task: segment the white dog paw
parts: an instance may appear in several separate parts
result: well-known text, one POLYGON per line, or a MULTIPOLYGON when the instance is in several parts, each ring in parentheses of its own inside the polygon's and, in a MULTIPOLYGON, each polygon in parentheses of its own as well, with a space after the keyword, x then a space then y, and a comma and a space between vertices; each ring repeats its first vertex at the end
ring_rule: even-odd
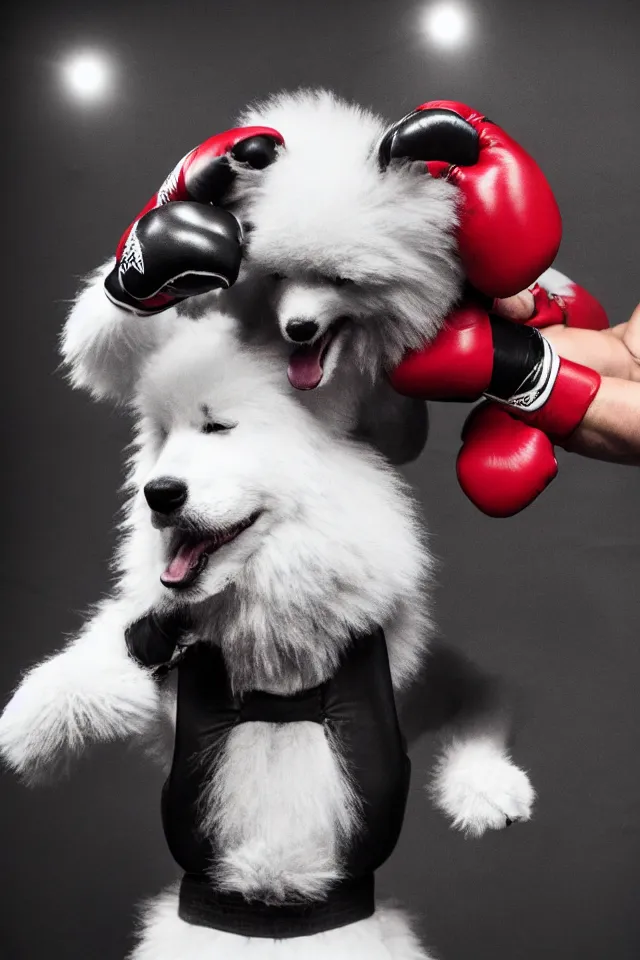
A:
POLYGON ((61 742, 68 739, 68 732, 63 732, 67 711, 55 683, 48 683, 47 679, 54 681, 50 660, 29 672, 13 695, 0 717, 0 753, 5 763, 15 772, 29 782, 38 782, 46 778, 47 767, 58 766, 55 762, 61 742))
POLYGON ((130 661, 121 664, 93 663, 70 646, 63 652, 41 663, 27 674, 0 716, 0 754, 8 766, 29 783, 37 783, 57 775, 67 767, 70 759, 79 752, 88 740, 109 740, 144 731, 155 711, 158 696, 152 679, 130 661))
POLYGON ((438 767, 431 789, 436 805, 452 820, 453 826, 468 835, 479 837, 488 829, 500 829, 517 821, 526 821, 530 819, 535 798, 535 792, 526 773, 514 764, 506 753, 489 741, 469 742, 454 741, 445 751, 439 762, 438 767))

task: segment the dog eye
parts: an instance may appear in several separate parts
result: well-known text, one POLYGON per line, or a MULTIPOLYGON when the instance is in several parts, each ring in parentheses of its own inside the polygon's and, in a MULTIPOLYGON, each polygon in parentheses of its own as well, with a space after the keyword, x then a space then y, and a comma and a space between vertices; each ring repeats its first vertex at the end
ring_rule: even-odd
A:
POLYGON ((202 425, 201 432, 205 434, 222 433, 227 432, 234 428, 236 424, 218 422, 216 421, 205 421, 202 425))
POLYGON ((338 276, 336 276, 333 280, 334 285, 340 287, 351 284, 353 284, 354 281, 349 278, 338 276))
POLYGON ((273 280, 278 281, 282 281, 286 279, 286 278, 283 274, 276 272, 275 272, 270 275, 273 280))

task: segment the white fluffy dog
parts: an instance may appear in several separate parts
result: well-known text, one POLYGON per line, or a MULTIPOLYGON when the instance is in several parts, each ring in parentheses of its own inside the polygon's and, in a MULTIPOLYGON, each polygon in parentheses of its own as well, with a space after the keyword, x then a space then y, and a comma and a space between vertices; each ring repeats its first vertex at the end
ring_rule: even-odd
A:
MULTIPOLYGON (((282 377, 277 354, 239 347, 229 321, 199 322, 163 318, 148 324, 156 343, 140 370, 134 402, 138 425, 129 478, 130 497, 118 562, 120 577, 113 596, 101 604, 75 641, 27 673, 0 719, 0 749, 7 764, 33 782, 93 741, 147 737, 165 708, 163 689, 151 673, 128 656, 124 630, 147 612, 189 608, 193 621, 190 641, 218 646, 235 693, 257 690, 288 696, 331 678, 353 635, 384 629, 394 690, 398 691, 414 677, 423 658, 430 629, 428 590, 432 566, 412 499, 398 475, 367 446, 335 436, 322 419, 311 415, 282 377), (168 517, 152 513, 145 501, 144 486, 168 476, 182 483, 187 499, 168 517)), ((200 831, 216 833, 225 889, 271 902, 320 901, 341 871, 343 851, 358 835, 357 802, 330 723, 245 722, 226 737, 222 762, 208 769, 202 788, 200 831)), ((185 922, 178 914, 178 893, 170 889, 148 907, 134 960, 272 960, 300 955, 319 960, 416 960, 427 957, 401 912, 380 905, 369 918, 300 939, 255 939, 185 922)), ((477 726, 449 738, 439 761, 433 786, 434 799, 459 828, 476 835, 529 815, 534 795, 526 775, 511 762, 499 730, 477 726)))
MULTIPOLYGON (((258 172, 236 164, 236 181, 228 204, 247 228, 248 241, 240 279, 230 290, 188 299, 176 312, 192 317, 215 317, 221 310, 240 320, 244 342, 279 346, 282 372, 297 389, 306 391, 305 402, 341 434, 352 434, 368 439, 396 465, 416 458, 426 441, 426 406, 421 402, 398 396, 381 373, 396 364, 408 348, 419 346, 436 333, 461 291, 462 277, 455 244, 457 188, 448 182, 425 175, 422 164, 393 163, 383 172, 377 164, 377 145, 388 124, 382 118, 321 90, 279 95, 246 111, 238 123, 270 125, 281 131, 287 144, 271 167, 258 172), (300 337, 301 324, 307 324, 304 344, 300 337)), ((164 335, 167 316, 131 319, 105 298, 101 283, 111 264, 93 276, 69 317, 62 350, 74 373, 75 383, 88 387, 95 396, 127 399, 149 348, 164 335)))

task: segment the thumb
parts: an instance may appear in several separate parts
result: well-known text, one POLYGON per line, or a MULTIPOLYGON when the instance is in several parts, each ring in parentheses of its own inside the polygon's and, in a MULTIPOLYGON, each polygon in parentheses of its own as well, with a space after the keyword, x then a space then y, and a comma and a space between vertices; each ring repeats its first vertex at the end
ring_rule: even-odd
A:
POLYGON ((535 308, 535 300, 532 292, 527 289, 511 297, 500 299, 495 299, 492 308, 492 312, 507 319, 520 322, 528 320, 533 316, 535 308))

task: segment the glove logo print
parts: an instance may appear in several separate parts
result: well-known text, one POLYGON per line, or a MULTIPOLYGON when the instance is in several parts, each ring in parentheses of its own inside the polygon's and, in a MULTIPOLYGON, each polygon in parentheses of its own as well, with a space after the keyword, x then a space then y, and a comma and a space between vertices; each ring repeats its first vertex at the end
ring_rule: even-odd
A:
POLYGON ((179 176, 182 169, 183 165, 189 154, 186 154, 173 170, 166 178, 157 193, 156 203, 156 207, 162 206, 176 199, 179 176))
POLYGON ((134 270, 143 275, 145 271, 143 256, 141 246, 136 233, 137 223, 132 229, 126 242, 119 266, 119 273, 122 278, 129 270, 134 270))
POLYGON ((161 206, 171 201, 172 197, 177 189, 179 172, 177 167, 166 179, 158 191, 156 206, 161 206))

